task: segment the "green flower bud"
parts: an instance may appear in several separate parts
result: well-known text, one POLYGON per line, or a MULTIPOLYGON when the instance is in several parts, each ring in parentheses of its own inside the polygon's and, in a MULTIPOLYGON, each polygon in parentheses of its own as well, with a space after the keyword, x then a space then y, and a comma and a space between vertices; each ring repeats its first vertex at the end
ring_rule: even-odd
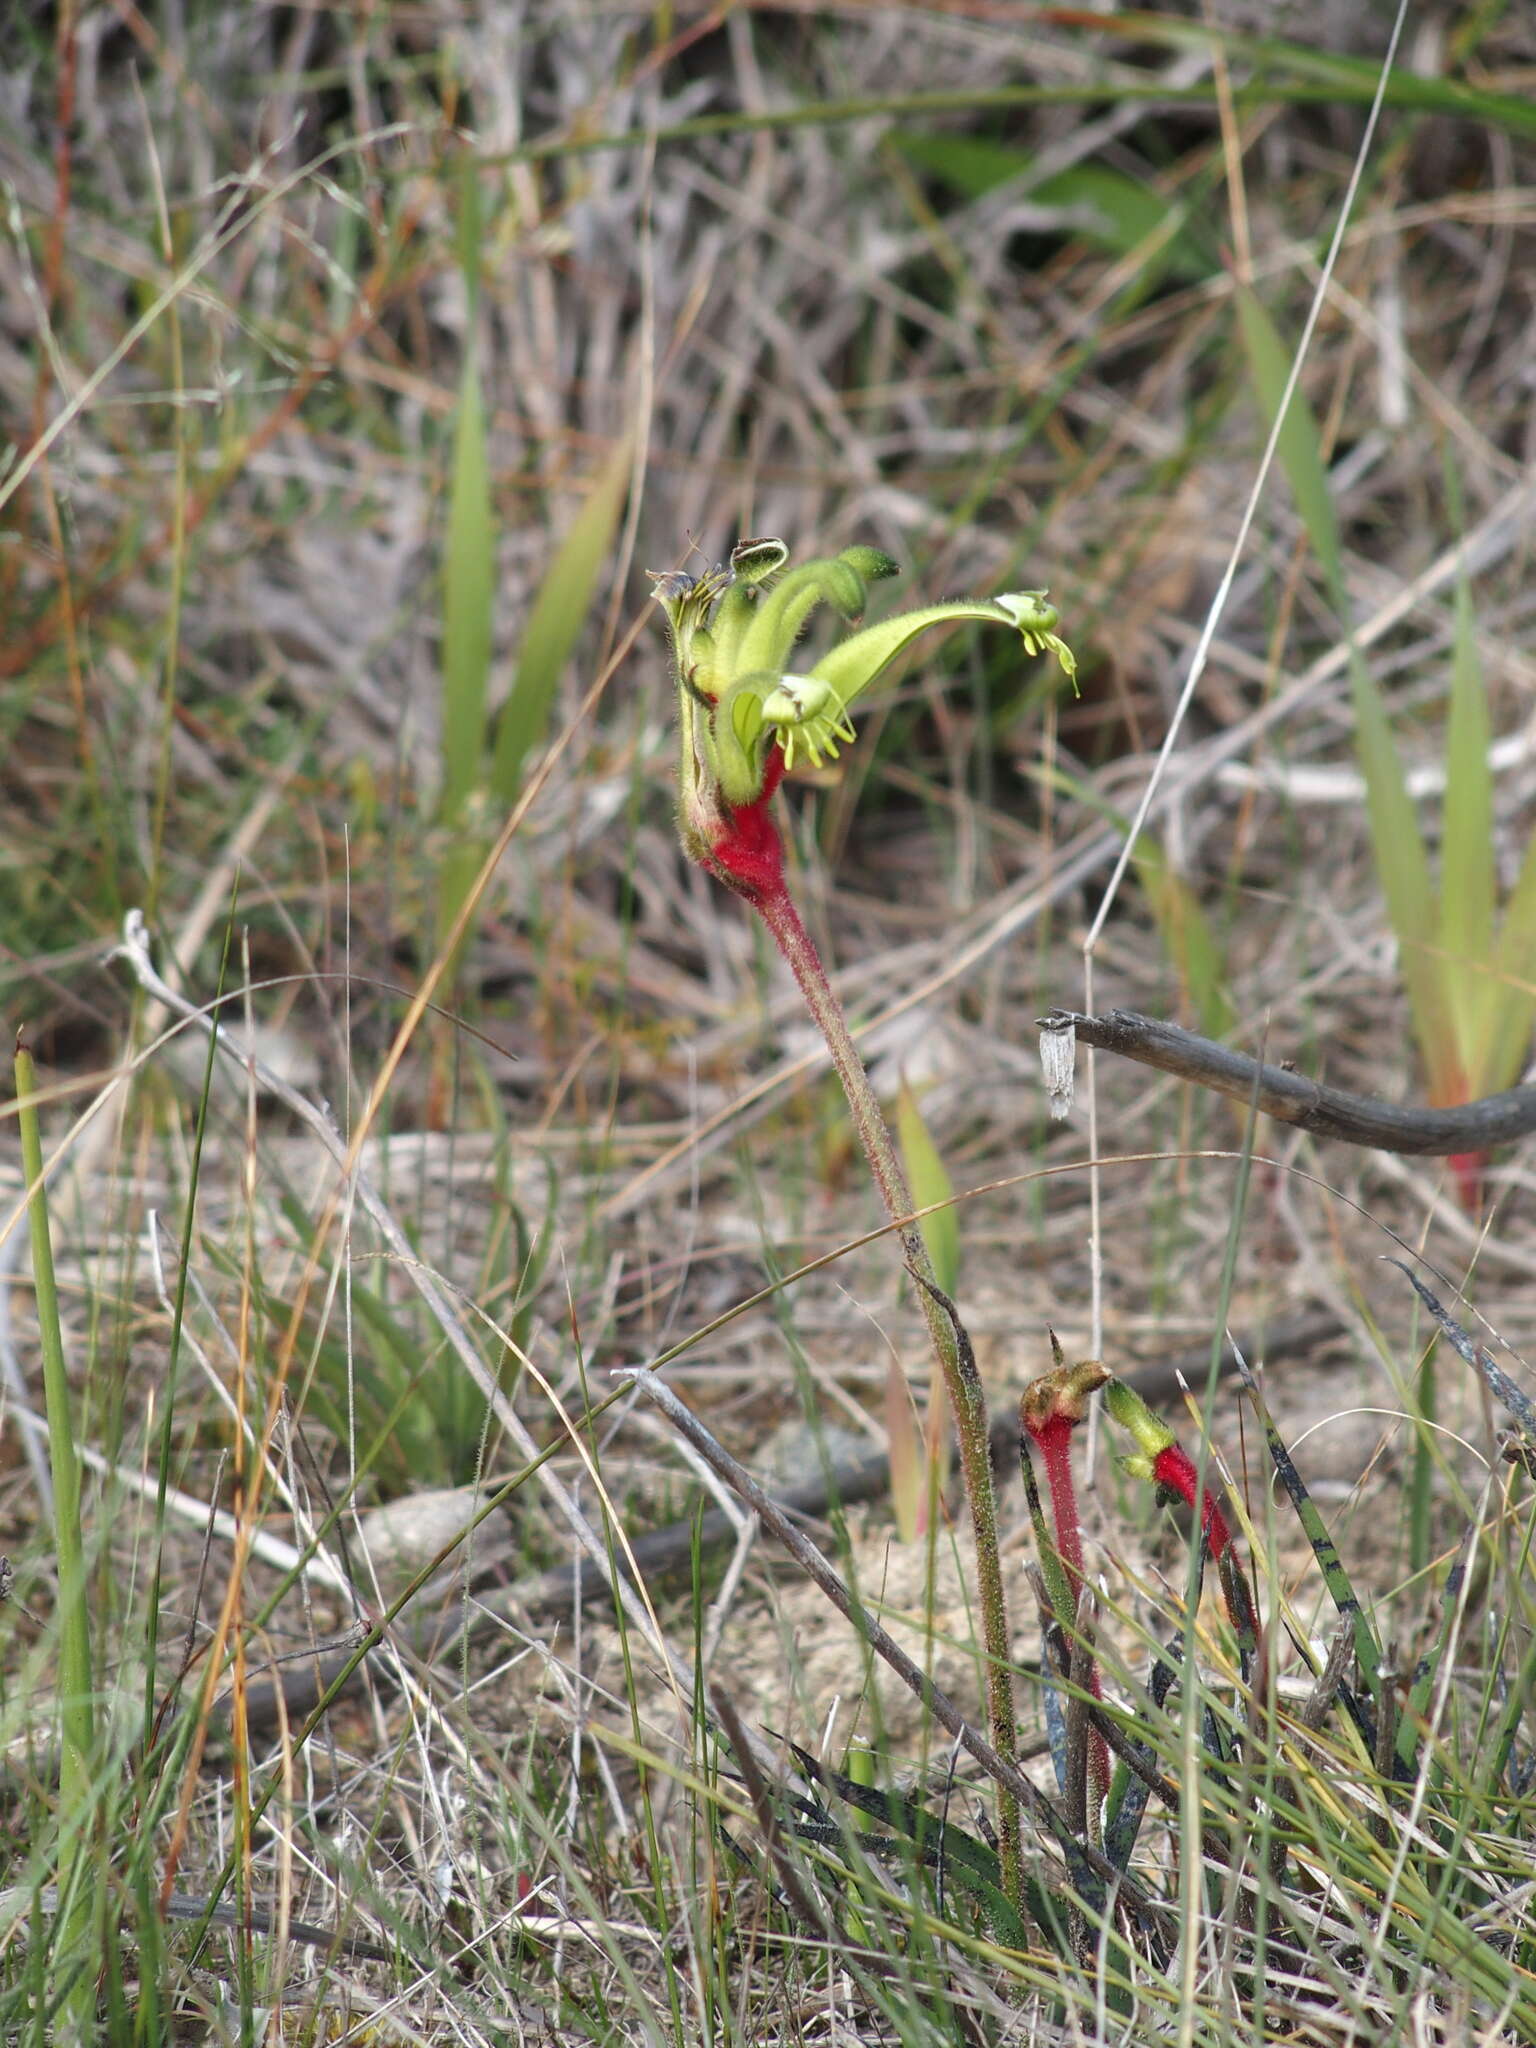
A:
POLYGON ((1131 1478, 1150 1483, 1155 1478, 1153 1458, 1139 1453, 1126 1453, 1118 1455, 1116 1461, 1122 1471, 1131 1478))
POLYGON ((842 551, 840 559, 849 564, 866 583, 888 579, 900 574, 900 567, 894 558, 877 549, 860 546, 852 546, 842 551))
POLYGON ((1151 1476, 1151 1462, 1176 1441, 1173 1433, 1134 1389, 1120 1379, 1111 1379, 1105 1389, 1105 1404, 1113 1420, 1132 1436, 1147 1467, 1147 1472, 1136 1476, 1151 1476))
POLYGON ((730 567, 739 583, 755 587, 780 570, 788 559, 789 550, 783 541, 773 536, 740 540, 731 551, 730 567))

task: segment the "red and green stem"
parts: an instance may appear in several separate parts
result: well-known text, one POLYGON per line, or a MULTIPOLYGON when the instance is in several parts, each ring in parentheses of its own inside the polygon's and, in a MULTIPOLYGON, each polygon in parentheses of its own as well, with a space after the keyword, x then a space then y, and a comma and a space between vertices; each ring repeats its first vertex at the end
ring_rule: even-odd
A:
MULTIPOLYGON (((920 1232, 911 1220, 913 1204, 904 1169, 881 1107, 820 958, 784 881, 782 845, 767 806, 784 770, 778 744, 770 750, 763 794, 749 805, 727 808, 722 831, 711 838, 704 864, 757 911, 795 977, 810 1014, 821 1031, 846 1097, 854 1128, 915 1281, 935 1355, 956 1420, 964 1485, 976 1544, 978 1586, 987 1674, 988 1719, 993 1747, 1011 1764, 1017 1755, 1009 1630, 1000 1556, 984 1391, 969 1350, 959 1342, 946 1297, 939 1288, 920 1232)), ((999 1852, 1004 1892, 1017 1907, 1023 1894, 1019 1810, 1013 1794, 999 1790, 999 1852)))
POLYGON ((1113 1419, 1130 1433, 1137 1445, 1137 1452, 1121 1461, 1131 1475, 1151 1480, 1161 1492, 1181 1500, 1198 1515, 1202 1536, 1217 1567, 1227 1612, 1245 1659, 1253 1653, 1260 1637, 1257 1613, 1225 1513, 1216 1495, 1162 1421, 1126 1382, 1110 1379, 1105 1386, 1105 1403, 1113 1419))
MULTIPOLYGON (((1077 1398, 1070 1395, 1042 1413, 1043 1404, 1026 1395, 1020 1411, 1025 1431, 1041 1457, 1046 1472, 1054 1526, 1054 1554, 1066 1584, 1059 1588, 1049 1559, 1042 1559, 1048 1585, 1064 1636, 1070 1642, 1075 1634, 1084 1584, 1084 1561, 1080 1516, 1071 1459, 1072 1434, 1085 1409, 1086 1391, 1077 1398)), ((1088 1764, 1095 1822, 1110 1788, 1108 1746, 1096 1727, 1089 1733, 1088 1764)), ((1102 1684, 1096 1659, 1088 1664, 1087 1687, 1096 1701, 1103 1702, 1102 1684)), ((1058 1381, 1061 1375, 1049 1375, 1048 1382, 1058 1381)), ((1036 1390, 1048 1383, 1035 1382, 1036 1390)))

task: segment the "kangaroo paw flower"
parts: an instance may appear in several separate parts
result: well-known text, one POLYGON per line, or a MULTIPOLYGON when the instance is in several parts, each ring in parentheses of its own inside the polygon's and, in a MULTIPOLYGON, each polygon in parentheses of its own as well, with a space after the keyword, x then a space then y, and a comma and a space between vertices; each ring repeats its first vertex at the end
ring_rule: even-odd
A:
POLYGON ((965 622, 1000 624, 1018 632, 1027 655, 1053 654, 1066 677, 1075 678, 1076 660, 1056 630, 1060 618, 1042 590, 1013 593, 994 600, 958 600, 917 608, 846 635, 805 673, 792 667, 795 646, 812 613, 824 604, 852 625, 862 618, 870 584, 896 574, 897 564, 878 550, 858 546, 790 568, 785 543, 771 537, 739 541, 727 561, 695 574, 679 570, 654 574, 655 596, 665 612, 674 647, 682 745, 679 791, 679 828, 687 852, 737 891, 752 898, 772 883, 767 841, 777 835, 762 811, 784 771, 805 762, 818 767, 855 738, 849 707, 920 633, 965 622))

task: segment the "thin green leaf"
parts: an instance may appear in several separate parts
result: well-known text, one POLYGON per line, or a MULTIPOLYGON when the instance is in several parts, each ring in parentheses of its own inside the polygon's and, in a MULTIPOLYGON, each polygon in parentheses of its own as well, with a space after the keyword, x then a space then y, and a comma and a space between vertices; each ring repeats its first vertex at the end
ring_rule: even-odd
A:
POLYGON ((1493 1093, 1515 1084, 1526 1064, 1536 1012, 1536 834, 1534 830, 1527 844, 1518 878, 1507 902, 1488 968, 1500 992, 1483 1052, 1484 1088, 1493 1093))
POLYGON ((1503 993, 1498 983, 1483 971, 1493 949, 1496 890, 1493 783, 1488 761, 1491 733, 1486 690, 1478 653, 1470 593, 1464 574, 1457 586, 1446 760, 1447 780, 1443 811, 1439 929, 1449 1009, 1457 1026, 1460 1055, 1469 1098, 1481 1095, 1489 1086, 1483 1064, 1503 993))
MULTIPOLYGON (((1466 1100, 1466 1089, 1435 908, 1437 900, 1428 856, 1381 695, 1357 647, 1350 641, 1350 668, 1357 754, 1366 783, 1368 815, 1376 863, 1400 955, 1400 964, 1432 1093, 1438 1101, 1466 1100)), ((1277 453, 1345 631, 1350 629, 1350 612, 1341 544, 1319 432, 1309 406, 1298 388, 1292 395, 1277 442, 1277 453)), ((1236 293, 1239 324, 1255 390, 1271 424, 1279 413, 1290 361, 1285 345, 1259 300, 1245 287, 1236 293)))
MULTIPOLYGON (((961 1239, 958 1212, 953 1203, 953 1184, 919 1110, 915 1096, 904 1080, 898 1091, 896 1110, 897 1138, 914 1206, 931 1212, 920 1217, 919 1227, 939 1289, 951 1298, 957 1290, 961 1261, 961 1239)), ((949 1432, 949 1404, 944 1380, 935 1374, 930 1393, 921 1469, 912 1474, 915 1504, 912 1535, 925 1533, 930 1502, 937 1497, 947 1465, 947 1439, 949 1432)), ((892 1438, 894 1490, 896 1440, 892 1438)), ((905 1536, 906 1526, 898 1510, 898 1522, 905 1536)))
POLYGON ((465 352, 456 417, 443 579, 442 778, 441 819, 453 825, 480 779, 484 753, 486 697, 491 655, 495 539, 490 487, 487 431, 476 349, 472 343, 465 352))
MULTIPOLYGON (((1145 1778, 1133 1773, 1125 1759, 1118 1758, 1105 1811, 1104 1851, 1119 1870, 1127 1869, 1149 1806, 1150 1786, 1145 1778)), ((1175 1665, 1167 1656, 1159 1656, 1154 1665, 1148 1690, 1151 1706, 1159 1716, 1164 1711, 1167 1697, 1178 1673, 1175 1665)), ((1156 1748, 1149 1742, 1137 1745, 1147 1764, 1156 1763, 1156 1748)))
POLYGON ((1400 968, 1409 997, 1414 1026, 1434 1099, 1444 1103, 1468 1099, 1447 984, 1447 965, 1437 945, 1436 893, 1425 845, 1380 692, 1359 654, 1354 654, 1351 670, 1357 756, 1366 782, 1368 815, 1374 852, 1390 922, 1398 942, 1400 968))
POLYGON ((1039 204, 1064 208, 1073 232, 1115 255, 1126 256, 1154 244, 1159 234, 1165 238, 1151 260, 1159 271, 1164 270, 1188 283, 1210 276, 1218 267, 1215 251, 1204 245, 1187 224, 1189 210, 1182 201, 1172 201, 1140 181, 1101 164, 1085 163, 1043 180, 1032 188, 1031 199, 1039 204))
POLYGON ((59 1732, 58 1891, 61 1925, 49 1956, 50 1994, 60 2002, 58 2038, 93 2039, 96 2016, 95 1983, 88 1961, 95 1906, 89 1871, 97 1828, 96 1739, 89 1596, 81 1514, 81 1463, 63 1340, 52 1247, 34 1063, 30 1051, 18 1043, 14 1057, 16 1105, 29 1226, 38 1339, 42 1362, 54 1515, 59 1732))
MULTIPOLYGON (((1442 1621, 1434 1647, 1420 1661, 1414 1673, 1404 1723, 1411 1730, 1427 1725, 1437 1677, 1453 1644, 1461 1593, 1477 1533, 1475 1528, 1468 1528, 1462 1550, 1448 1574, 1441 1593, 1442 1621)), ((1400 1729, 1399 1754, 1403 1750, 1400 1729)))
MULTIPOLYGON (((1168 237, 1154 259, 1156 265, 1191 283, 1209 275, 1217 268, 1216 253, 1185 225, 1188 209, 1182 201, 1171 201, 1138 179, 1103 164, 1085 163, 1043 178, 1032 179, 1027 188, 1032 202, 1062 209, 1065 229, 1117 255, 1128 255, 1162 232, 1168 237)), ((1031 153, 958 135, 897 133, 892 144, 913 167, 940 180, 968 202, 1013 179, 1029 175, 1038 160, 1031 153)))
POLYGON ((1252 1372, 1238 1352, 1236 1365, 1265 1436, 1271 1459, 1316 1558, 1336 1610, 1352 1631, 1356 1661, 1363 1679, 1379 1709, 1381 1693, 1382 1652, 1332 1538, 1298 1470, 1274 1424, 1252 1372))
POLYGON ((497 803, 509 808, 519 795, 524 758, 544 738, 558 687, 597 592, 627 495, 632 466, 629 441, 621 438, 601 470, 547 572, 527 621, 512 688, 498 722, 488 791, 497 803))
MULTIPOLYGON (((1337 612, 1347 622, 1348 608, 1343 572, 1343 557, 1328 475, 1316 421, 1299 386, 1292 393, 1275 449, 1291 490, 1296 508, 1327 579, 1337 612)), ((1290 353, 1259 299, 1246 285, 1235 290, 1238 320, 1251 378, 1267 421, 1272 426, 1280 408, 1291 366, 1290 353)))
MULTIPOLYGON (((877 1838, 860 1837, 860 1845, 873 1854, 898 1849, 912 1853, 920 1864, 941 1872, 945 1882, 968 1896, 980 1908, 996 1941, 1015 1950, 1029 1946, 1026 1927, 1001 1890, 1000 1866, 996 1852, 966 1832, 903 1795, 882 1791, 829 1768, 791 1741, 790 1748, 803 1772, 813 1783, 892 1830, 898 1841, 888 1844, 877 1838)), ((1027 1882, 1026 1893, 1031 1910, 1053 1942, 1066 1936, 1063 1914, 1043 1888, 1027 1882)), ((837 1825, 829 1809, 823 1808, 814 1820, 837 1825)))
POLYGON ((1219 945, 1193 888, 1170 865, 1162 848, 1144 832, 1133 856, 1137 874, 1156 922, 1163 948, 1177 972, 1184 998, 1205 1036, 1220 1041, 1237 1021, 1225 988, 1225 965, 1219 945))

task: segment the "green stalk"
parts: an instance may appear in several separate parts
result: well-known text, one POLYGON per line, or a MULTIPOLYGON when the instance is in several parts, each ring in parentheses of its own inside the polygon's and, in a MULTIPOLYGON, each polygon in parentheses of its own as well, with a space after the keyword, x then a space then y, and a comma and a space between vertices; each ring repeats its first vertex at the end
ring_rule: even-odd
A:
MULTIPOLYGON (((1007 1607, 1001 1566, 984 1389, 968 1346, 960 1343, 948 1298, 938 1286, 921 1232, 910 1220, 913 1206, 902 1163, 869 1077, 815 947, 786 888, 767 889, 754 902, 794 976, 824 1040, 847 1099, 855 1130, 912 1274, 956 1422, 964 1483, 976 1546, 990 1736, 994 1748, 1011 1765, 1017 1760, 1007 1607)), ((1016 1911, 1022 1904, 1022 1875, 1019 1807, 1013 1794, 999 1787, 999 1854, 1003 1891, 1016 1911)))
POLYGON ((60 1914, 52 1960, 60 2014, 59 2039, 84 2043, 94 2039, 96 2020, 95 1976, 89 1965, 93 1887, 84 1868, 92 1849, 91 1809, 94 1753, 92 1661, 86 1595, 86 1572, 80 1510, 80 1469, 63 1347, 49 1225, 34 1065, 29 1051, 18 1042, 14 1059, 18 1123, 25 1180, 54 1497, 60 1727, 58 1882, 60 1914))
POLYGON ((1416 1576, 1426 1571, 1430 1562, 1432 1498, 1436 1459, 1434 1436, 1438 1402, 1434 1343, 1432 1339, 1419 1371, 1415 1405, 1416 1410, 1409 1494, 1409 1571, 1416 1576))

